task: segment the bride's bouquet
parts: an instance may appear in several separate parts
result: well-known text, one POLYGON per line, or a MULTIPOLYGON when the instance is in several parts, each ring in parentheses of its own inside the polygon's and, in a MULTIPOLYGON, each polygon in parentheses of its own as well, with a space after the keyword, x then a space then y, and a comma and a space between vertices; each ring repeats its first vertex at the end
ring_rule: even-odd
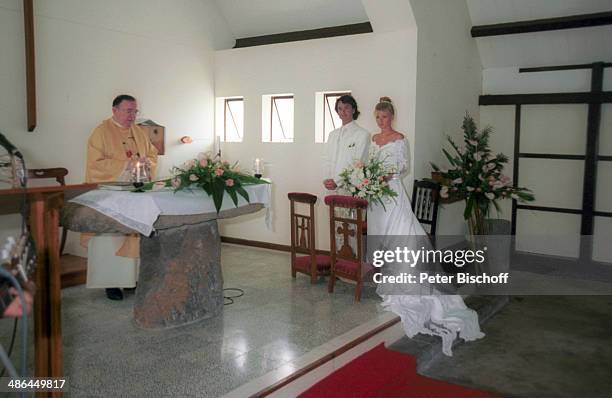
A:
POLYGON ((379 203, 384 209, 384 198, 393 198, 397 196, 396 192, 392 190, 387 181, 389 177, 397 172, 395 169, 386 166, 383 160, 378 152, 371 152, 367 164, 361 161, 357 161, 350 167, 344 169, 340 174, 339 188, 344 190, 354 197, 365 199, 370 203, 379 203))

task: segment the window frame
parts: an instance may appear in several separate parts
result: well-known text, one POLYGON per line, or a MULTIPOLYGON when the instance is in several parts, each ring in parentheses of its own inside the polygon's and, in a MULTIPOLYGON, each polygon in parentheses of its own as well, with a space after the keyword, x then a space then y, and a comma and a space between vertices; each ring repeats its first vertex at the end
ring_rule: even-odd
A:
MULTIPOLYGON (((322 119, 323 127, 322 125, 323 139, 323 143, 327 143, 329 137, 329 133, 325 131, 326 121, 326 113, 325 111, 327 106, 331 116, 332 113, 332 112, 336 112, 335 107, 335 103, 333 110, 330 105, 328 99, 330 97, 340 97, 344 95, 351 95, 351 91, 346 91, 342 92, 323 92, 323 106, 322 119)), ((332 127, 336 128, 332 115, 331 117, 332 127)))
MULTIPOLYGON (((295 95, 270 95, 270 116, 269 123, 270 121, 269 132, 269 143, 280 142, 285 143, 290 141, 273 141, 273 122, 274 110, 276 107, 276 112, 283 137, 285 137, 283 125, 280 116, 280 114, 276 105, 276 99, 293 99, 293 106, 295 106, 295 95)), ((296 137, 292 137, 291 141, 292 143, 296 137)))
MULTIPOLYGON (((240 134, 237 127, 236 120, 229 106, 229 102, 236 101, 241 101, 243 104, 243 110, 244 108, 244 97, 229 97, 223 99, 223 142, 227 142, 227 115, 228 109, 233 123, 236 131, 236 135, 240 138, 241 143, 244 139, 244 130, 240 136, 240 134)), ((244 125, 244 119, 243 122, 244 125)))

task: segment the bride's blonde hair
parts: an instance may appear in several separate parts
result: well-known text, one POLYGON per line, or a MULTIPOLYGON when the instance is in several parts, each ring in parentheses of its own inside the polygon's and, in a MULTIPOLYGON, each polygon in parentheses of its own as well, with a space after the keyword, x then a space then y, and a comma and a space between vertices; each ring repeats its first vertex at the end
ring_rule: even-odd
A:
POLYGON ((384 97, 380 97, 379 102, 375 107, 375 112, 378 111, 384 111, 388 112, 393 116, 395 116, 395 112, 394 107, 390 98, 386 96, 382 96, 384 97))

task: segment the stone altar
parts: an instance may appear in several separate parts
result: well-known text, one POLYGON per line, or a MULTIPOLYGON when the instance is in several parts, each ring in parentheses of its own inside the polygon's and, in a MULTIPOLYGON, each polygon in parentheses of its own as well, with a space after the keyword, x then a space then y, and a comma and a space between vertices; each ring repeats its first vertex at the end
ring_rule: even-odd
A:
MULTIPOLYGON (((140 327, 150 329, 160 329, 179 326, 215 316, 221 313, 223 306, 223 280, 220 259, 220 239, 217 223, 217 218, 229 218, 258 211, 263 208, 264 204, 254 203, 213 213, 178 216, 159 216, 154 225, 155 231, 149 236, 141 236, 140 243, 141 262, 134 306, 134 320, 140 327)), ((91 208, 74 203, 67 203, 62 212, 61 223, 64 227, 76 232, 133 234, 138 232, 91 208)))

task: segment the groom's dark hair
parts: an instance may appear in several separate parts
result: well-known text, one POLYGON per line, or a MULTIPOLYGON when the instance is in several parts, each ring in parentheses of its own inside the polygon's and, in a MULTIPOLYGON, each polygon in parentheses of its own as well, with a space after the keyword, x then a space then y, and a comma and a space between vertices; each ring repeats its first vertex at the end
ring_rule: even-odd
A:
POLYGON ((351 105, 354 110, 353 119, 354 120, 356 120, 360 114, 356 101, 353 96, 346 94, 348 95, 343 95, 337 99, 336 103, 335 104, 335 109, 337 113, 339 103, 342 102, 342 103, 351 105))

